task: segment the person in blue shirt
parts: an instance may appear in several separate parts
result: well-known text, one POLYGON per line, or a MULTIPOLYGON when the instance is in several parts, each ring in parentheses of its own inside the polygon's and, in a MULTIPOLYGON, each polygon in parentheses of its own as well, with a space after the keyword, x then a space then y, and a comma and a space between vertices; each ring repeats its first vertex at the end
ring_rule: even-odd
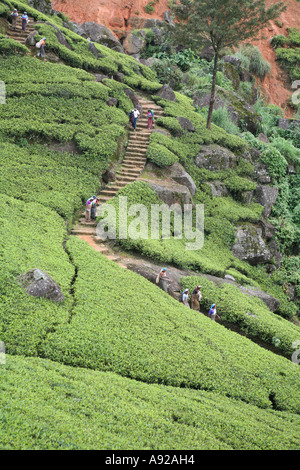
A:
POLYGON ((213 321, 215 321, 216 317, 220 318, 217 314, 216 310, 216 306, 217 305, 213 304, 212 305, 208 313, 208 314, 213 321))
POLYGON ((26 27, 29 21, 29 19, 27 13, 28 12, 24 12, 21 18, 22 22, 22 30, 25 31, 26 31, 26 27))

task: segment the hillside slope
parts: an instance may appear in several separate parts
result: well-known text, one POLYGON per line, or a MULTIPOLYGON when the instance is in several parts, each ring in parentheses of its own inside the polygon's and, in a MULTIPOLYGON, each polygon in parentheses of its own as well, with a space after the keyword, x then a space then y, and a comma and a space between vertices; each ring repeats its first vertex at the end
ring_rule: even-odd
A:
MULTIPOLYGON (((281 152, 274 146, 254 148, 262 143, 250 132, 231 134, 215 124, 207 131, 204 116, 196 110, 190 98, 177 92, 173 101, 160 95, 162 87, 155 72, 132 58, 95 43, 94 47, 65 26, 62 18, 43 15, 28 7, 36 33, 35 40, 47 37, 46 63, 35 57, 36 50, 4 35, 0 35, 0 80, 5 83, 6 99, 0 106, 0 344, 5 343, 6 356, 0 355, 0 400, 1 416, 0 447, 4 449, 184 449, 297 449, 300 424, 299 365, 291 360, 294 342, 300 341, 300 328, 290 320, 297 315, 297 306, 284 290, 278 269, 268 272, 265 264, 253 265, 235 256, 231 250, 239 224, 263 224, 271 230, 267 218, 262 218, 263 205, 255 202, 254 193, 258 185, 255 169, 263 167, 268 189, 278 182, 283 200, 295 175, 289 168, 299 168, 299 153, 289 140, 281 137, 286 145, 281 152), (122 240, 118 235, 114 242, 118 248, 161 263, 193 269, 197 275, 212 274, 221 279, 233 273, 240 285, 260 288, 281 299, 274 314, 261 299, 251 298, 234 287, 220 287, 203 279, 203 305, 205 309, 216 299, 224 317, 238 328, 236 332, 200 313, 187 308, 142 276, 120 267, 70 233, 84 210, 86 199, 104 186, 103 176, 108 169, 119 169, 132 131, 128 123, 128 114, 138 93, 155 101, 163 111, 155 123, 157 132, 152 132, 146 156, 163 179, 172 162, 180 163, 194 178, 196 190, 193 202, 205 204, 207 223, 204 251, 190 253, 182 248, 185 241, 171 238, 122 240), (20 284, 20 275, 35 268, 47 272, 59 286, 64 298, 57 302, 44 297, 30 295, 20 284), (200 152, 218 148, 233 165, 208 169, 200 152), (210 185, 221 180, 227 193, 214 196, 210 185), (252 341, 255 335, 274 347, 275 353, 252 341), (240 197, 252 191, 253 201, 240 197)), ((109 204, 117 205, 119 197, 125 194, 130 202, 144 203, 145 207, 162 201, 147 182, 135 181, 117 193, 109 204)), ((281 232, 283 251, 294 246, 292 228, 281 232)), ((9 25, 11 1, 1 3, 1 18, 9 25)), ((280 200, 278 211, 289 210, 280 200)), ((183 282, 189 284, 197 280, 186 277, 183 282)), ((290 202, 291 208, 298 203, 296 198, 290 202)), ((22 10, 25 4, 14 2, 22 10)))
MULTIPOLYGON (((52 4, 55 9, 64 13, 69 16, 70 20, 77 23, 94 22, 105 26, 112 30, 119 38, 125 37, 126 33, 133 29, 142 28, 146 19, 163 19, 165 11, 169 8, 167 0, 160 0, 154 3, 154 10, 148 14, 144 9, 149 4, 149 0, 129 0, 125 2, 118 0, 111 1, 101 0, 100 2, 96 0, 77 1, 63 0, 52 0, 52 4)), ((257 83, 269 103, 281 107, 284 111, 286 117, 292 117, 294 113, 293 109, 289 107, 289 100, 293 91, 289 80, 285 73, 276 61, 275 51, 270 44, 270 39, 275 35, 280 34, 287 35, 287 28, 295 28, 299 29, 300 5, 297 0, 283 0, 287 7, 286 11, 282 13, 276 22, 272 21, 269 27, 262 30, 261 38, 252 44, 258 46, 264 59, 270 63, 272 68, 271 74, 266 76, 263 80, 257 79, 257 83)), ((267 0, 265 5, 269 6, 277 2, 277 0, 267 0)))

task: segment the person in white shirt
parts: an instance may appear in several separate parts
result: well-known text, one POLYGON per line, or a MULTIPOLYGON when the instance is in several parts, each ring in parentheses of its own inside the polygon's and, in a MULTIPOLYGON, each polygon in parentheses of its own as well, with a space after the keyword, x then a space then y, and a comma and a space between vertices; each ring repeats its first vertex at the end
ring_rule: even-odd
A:
POLYGON ((136 129, 137 121, 140 115, 140 113, 137 108, 134 108, 133 112, 133 116, 132 125, 134 129, 135 131, 136 129))

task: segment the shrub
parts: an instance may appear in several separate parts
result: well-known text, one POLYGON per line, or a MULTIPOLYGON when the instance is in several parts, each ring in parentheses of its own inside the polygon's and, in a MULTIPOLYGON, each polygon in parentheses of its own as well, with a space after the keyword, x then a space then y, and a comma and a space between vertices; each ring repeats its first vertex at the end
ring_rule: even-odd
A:
POLYGON ((162 145, 161 145, 157 143, 151 143, 148 147, 146 155, 148 160, 160 167, 170 166, 176 162, 178 161, 178 157, 172 152, 162 145))

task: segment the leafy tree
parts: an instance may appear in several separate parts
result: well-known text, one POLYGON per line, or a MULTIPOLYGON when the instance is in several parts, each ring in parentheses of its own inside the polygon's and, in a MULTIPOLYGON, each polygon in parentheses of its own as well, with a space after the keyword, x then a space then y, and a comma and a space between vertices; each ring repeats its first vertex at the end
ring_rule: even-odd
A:
POLYGON ((175 28, 173 28, 173 33, 177 39, 183 40, 186 47, 190 47, 196 50, 204 44, 208 42, 212 47, 214 51, 214 64, 210 103, 207 121, 207 128, 210 128, 212 114, 215 97, 215 90, 217 69, 221 50, 227 47, 237 46, 241 42, 250 39, 256 38, 261 29, 268 24, 269 21, 278 17, 285 8, 282 1, 275 4, 266 9, 265 0, 175 0, 170 8, 176 19, 175 28))

